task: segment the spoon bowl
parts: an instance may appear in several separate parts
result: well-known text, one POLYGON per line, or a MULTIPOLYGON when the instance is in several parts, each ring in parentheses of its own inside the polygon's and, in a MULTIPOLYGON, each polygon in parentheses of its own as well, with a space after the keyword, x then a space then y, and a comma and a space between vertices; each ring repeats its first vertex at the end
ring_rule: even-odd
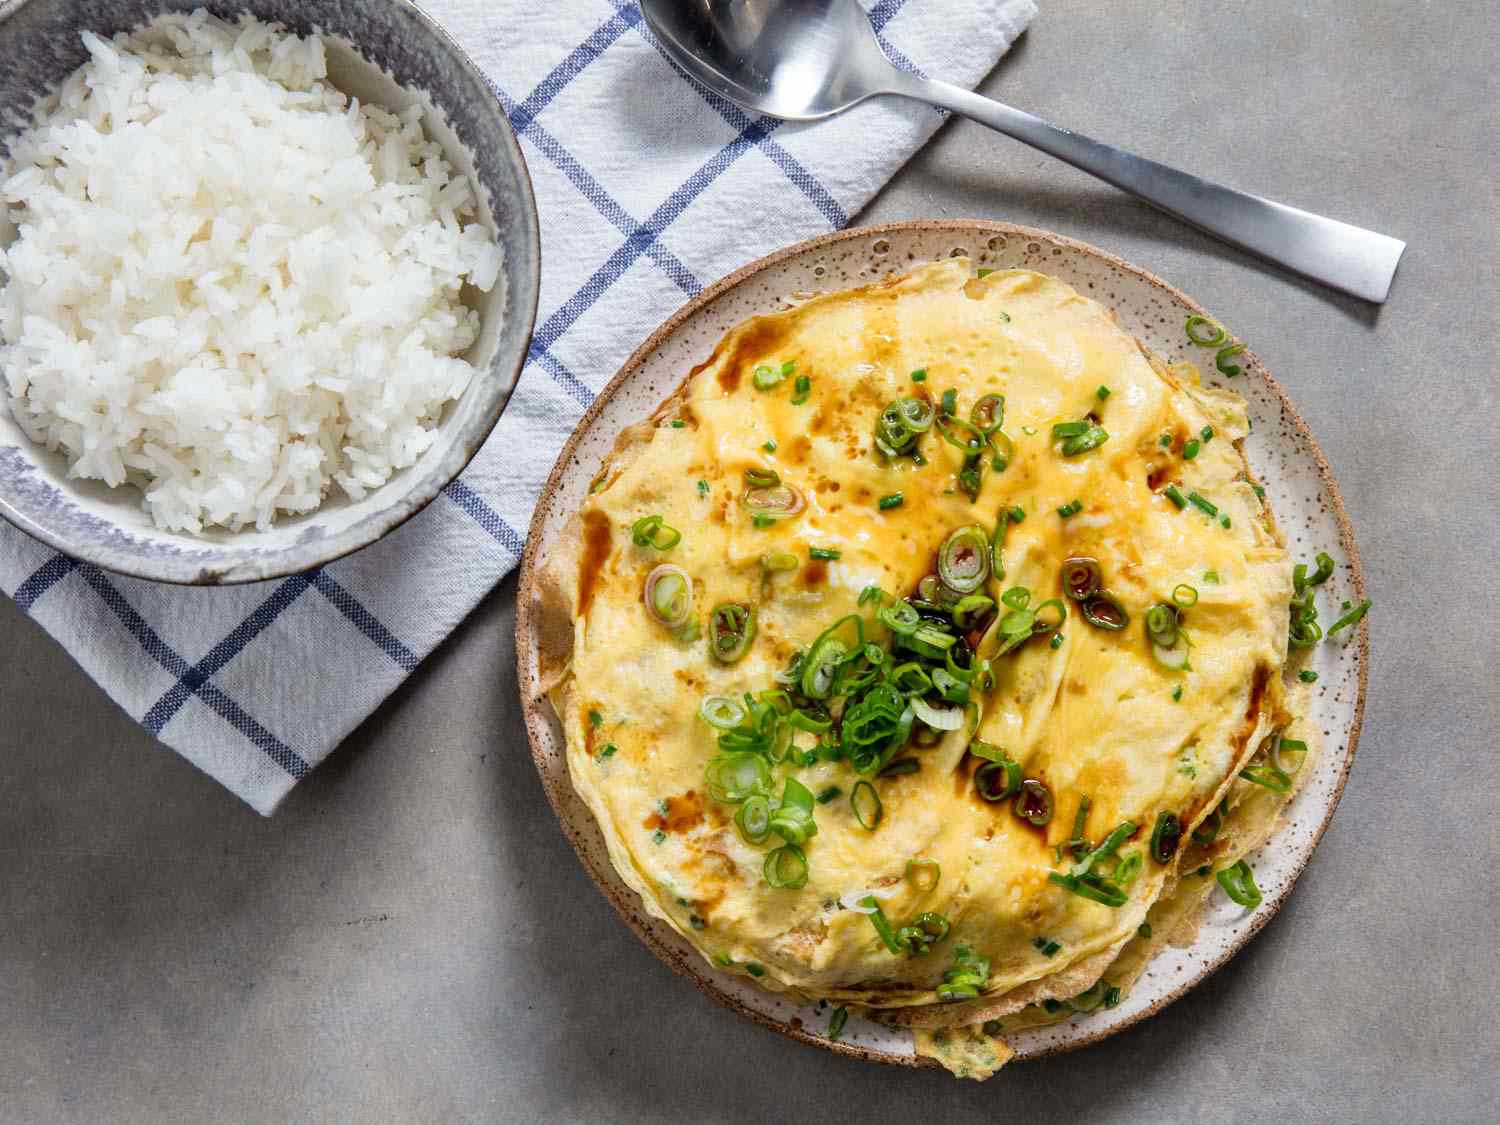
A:
POLYGON ((1384 303, 1406 243, 1385 235, 1232 189, 1050 124, 1034 116, 941 81, 898 69, 881 48, 869 16, 856 0, 640 0, 646 21, 681 68, 709 89, 751 111, 789 120, 812 121, 834 115, 878 95, 896 95, 923 101, 956 112, 1057 157, 1226 242, 1325 285, 1375 303, 1384 303))

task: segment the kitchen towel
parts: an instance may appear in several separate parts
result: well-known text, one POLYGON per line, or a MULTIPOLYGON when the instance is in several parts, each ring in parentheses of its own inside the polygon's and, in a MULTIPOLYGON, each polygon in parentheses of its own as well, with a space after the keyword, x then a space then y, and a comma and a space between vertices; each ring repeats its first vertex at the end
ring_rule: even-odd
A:
MULTIPOLYGON (((789 243, 843 227, 942 122, 939 112, 917 103, 881 98, 824 123, 795 125, 752 116, 693 82, 667 60, 635 4, 617 0, 430 0, 426 7, 470 53, 489 77, 518 135, 533 178, 542 230, 542 285, 535 335, 518 389, 493 434, 468 469, 424 511, 378 543, 345 559, 292 578, 229 589, 180 588, 120 577, 57 554, 7 525, 0 525, 0 588, 57 639, 115 701, 156 736, 265 815, 405 678, 518 562, 535 497, 580 413, 642 339, 675 309, 727 272, 789 243)), ((1034 0, 877 0, 869 10, 887 51, 900 65, 972 87, 992 68, 1035 14, 1034 0)))

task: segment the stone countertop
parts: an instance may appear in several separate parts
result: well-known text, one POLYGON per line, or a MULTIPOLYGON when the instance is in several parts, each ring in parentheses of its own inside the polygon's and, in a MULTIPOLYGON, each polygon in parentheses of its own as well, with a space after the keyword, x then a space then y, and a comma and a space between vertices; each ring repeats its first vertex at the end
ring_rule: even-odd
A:
POLYGON ((1500 781, 1496 545, 1500 536, 1495 311, 1499 304, 1500 7, 1486 0, 1362 0, 1358 3, 1043 0, 1041 16, 983 89, 1057 122, 1253 191, 1409 240, 1389 304, 1378 311, 1278 274, 1035 152, 964 121, 947 126, 861 218, 987 217, 1054 229, 1108 249, 1175 283, 1230 321, 1295 399, 1335 468, 1357 531, 1372 598, 1373 662, 1363 740, 1341 808, 1285 910, 1230 965, 1160 1016, 1083 1052, 1010 1067, 984 1086, 840 1059, 777 1037, 715 1006, 649 955, 589 883, 553 819, 529 760, 513 674, 514 579, 510 580, 269 820, 263 820, 132 724, 32 622, 0 602, 0 1120, 7 1122, 400 1121, 920 1121, 1398 1122, 1494 1120, 1500 1038, 1488 1006, 1500 990, 1493 921, 1500 916, 1500 822, 1492 813, 1500 781))

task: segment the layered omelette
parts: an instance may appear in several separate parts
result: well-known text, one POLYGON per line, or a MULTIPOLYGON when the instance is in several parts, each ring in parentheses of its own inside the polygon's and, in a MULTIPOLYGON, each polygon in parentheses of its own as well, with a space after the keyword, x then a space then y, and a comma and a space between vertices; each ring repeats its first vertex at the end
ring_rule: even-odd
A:
POLYGON ((565 731, 571 780, 598 820, 620 878, 720 971, 915 1029, 918 1048, 959 1072, 984 1076, 1006 1059, 1009 1030, 1118 1003, 1161 942, 1182 934, 1216 886, 1247 905, 1259 899, 1242 854, 1265 838, 1308 753, 1283 681, 1294 572, 1238 444, 1249 428, 1243 400, 1145 352, 1104 307, 1056 279, 1026 270, 980 271, 954 258, 863 288, 823 295, 735 327, 651 418, 625 432, 543 572, 541 607, 554 627, 545 680, 565 731))

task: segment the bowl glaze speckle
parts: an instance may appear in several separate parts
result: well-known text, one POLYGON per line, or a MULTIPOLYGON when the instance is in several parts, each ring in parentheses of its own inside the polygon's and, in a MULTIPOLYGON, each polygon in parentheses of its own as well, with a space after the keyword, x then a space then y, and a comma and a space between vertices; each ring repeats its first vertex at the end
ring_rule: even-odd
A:
MULTIPOLYGON (((539 291, 540 240, 533 193, 522 154, 499 102, 481 71, 439 25, 408 0, 188 0, 0 0, 0 150, 29 121, 33 106, 87 59, 80 31, 108 36, 142 26, 161 14, 202 9, 229 21, 246 12, 300 34, 324 34, 331 82, 346 93, 397 112, 419 101, 428 133, 477 185, 505 257, 499 284, 477 303, 484 328, 468 356, 479 372, 462 397, 445 411, 435 443, 420 460, 356 503, 334 490, 316 512, 280 519, 272 528, 190 536, 159 530, 143 510, 139 490, 68 479, 65 459, 32 443, 0 406, 0 517, 62 552, 119 573, 172 583, 227 584, 277 578, 323 564, 372 543, 419 511, 462 471, 492 430, 516 385, 529 343, 539 291)), ((0 216, 0 246, 11 240, 15 230, 0 216)))

